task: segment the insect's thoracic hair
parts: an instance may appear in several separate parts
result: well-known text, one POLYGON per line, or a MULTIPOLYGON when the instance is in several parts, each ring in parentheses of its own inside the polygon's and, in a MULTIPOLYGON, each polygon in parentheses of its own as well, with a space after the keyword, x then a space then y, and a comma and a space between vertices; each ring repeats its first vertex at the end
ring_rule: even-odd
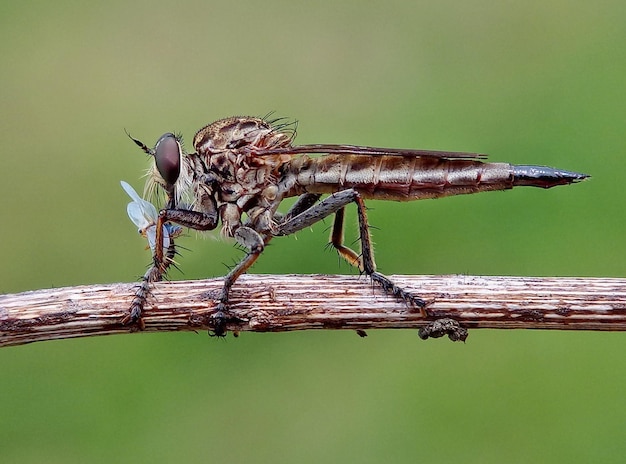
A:
POLYGON ((283 166, 291 160, 292 156, 287 154, 257 156, 256 151, 286 148, 290 147, 295 132, 281 123, 277 129, 267 121, 253 117, 232 117, 217 121, 204 127, 197 132, 193 140, 195 153, 185 155, 183 163, 184 178, 178 187, 180 196, 189 195, 193 200, 192 208, 198 211, 206 211, 214 208, 218 210, 222 221, 222 234, 231 237, 242 224, 242 213, 246 215, 247 224, 259 232, 269 232, 273 229, 274 214, 281 199, 278 195, 278 181, 282 175, 283 166))
MULTIPOLYGON (((291 145, 294 134, 292 130, 282 131, 274 127, 268 121, 254 117, 231 117, 216 121, 204 127, 197 132, 193 140, 193 145, 197 152, 202 154, 245 148, 256 149, 285 148, 291 145)), ((281 130, 286 126, 280 125, 281 130)))

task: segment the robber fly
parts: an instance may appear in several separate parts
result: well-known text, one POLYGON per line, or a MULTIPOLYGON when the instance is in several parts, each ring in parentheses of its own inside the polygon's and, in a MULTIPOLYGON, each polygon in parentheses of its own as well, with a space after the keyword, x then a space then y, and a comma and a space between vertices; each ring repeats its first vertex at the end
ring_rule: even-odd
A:
POLYGON ((232 117, 213 122, 198 131, 193 140, 194 153, 185 153, 180 136, 168 132, 160 137, 153 149, 128 135, 144 152, 155 158, 145 189, 149 192, 164 191, 167 200, 156 221, 152 263, 136 293, 124 323, 141 323, 142 311, 149 293, 149 284, 161 279, 167 268, 168 259, 163 247, 167 234, 164 224, 170 222, 201 231, 215 229, 221 221, 221 235, 234 238, 248 253, 226 276, 217 298, 217 307, 210 324, 215 335, 224 336, 228 322, 238 322, 228 311, 229 293, 234 283, 258 258, 272 238, 292 234, 334 214, 330 243, 345 260, 367 275, 386 293, 418 309, 427 317, 426 301, 400 287, 387 277, 376 271, 364 200, 373 199, 405 201, 527 186, 546 188, 578 182, 588 177, 584 174, 545 167, 484 162, 485 155, 474 153, 378 148, 347 145, 294 145, 295 123, 252 117, 232 117), (359 224, 360 254, 345 246, 343 242, 344 207, 355 202, 359 224), (284 215, 277 211, 284 198, 300 196, 284 215), (317 158, 309 154, 324 154, 317 158))

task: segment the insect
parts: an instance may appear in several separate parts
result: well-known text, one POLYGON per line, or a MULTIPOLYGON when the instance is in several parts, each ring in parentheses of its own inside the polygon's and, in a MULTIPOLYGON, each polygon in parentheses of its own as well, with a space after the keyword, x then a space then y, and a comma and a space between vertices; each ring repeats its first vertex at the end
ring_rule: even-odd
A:
MULTIPOLYGON (((133 201, 127 205, 127 213, 132 222, 138 227, 138 232, 145 238, 147 238, 149 247, 154 254, 156 243, 156 227, 158 216, 156 207, 151 203, 141 198, 137 192, 126 181, 121 181, 120 184, 133 201)), ((163 226, 163 253, 166 254, 168 250, 173 243, 173 239, 181 235, 183 230, 182 227, 166 222, 163 226)))
POLYGON ((181 136, 170 133, 160 136, 153 150, 128 134, 137 145, 154 159, 145 190, 152 193, 165 192, 166 201, 156 220, 152 263, 136 293, 124 323, 141 323, 141 315, 149 293, 149 284, 162 278, 170 259, 163 248, 171 231, 163 226, 169 222, 197 230, 213 230, 221 223, 222 236, 234 238, 248 253, 225 277, 210 324, 214 335, 223 336, 229 323, 238 321, 228 311, 230 289, 238 277, 249 269, 274 237, 292 234, 334 214, 330 243, 345 260, 367 275, 386 293, 418 309, 428 318, 425 301, 400 287, 376 270, 364 199, 378 199, 404 201, 530 186, 545 188, 578 182, 588 177, 584 174, 545 167, 484 162, 486 155, 473 153, 381 148, 346 145, 294 145, 296 124, 254 117, 230 117, 213 122, 198 131, 193 140, 194 153, 188 153, 183 149, 181 136), (359 254, 343 244, 344 208, 351 203, 356 204, 361 248, 359 254), (279 205, 286 197, 300 197, 285 214, 278 212, 279 205))

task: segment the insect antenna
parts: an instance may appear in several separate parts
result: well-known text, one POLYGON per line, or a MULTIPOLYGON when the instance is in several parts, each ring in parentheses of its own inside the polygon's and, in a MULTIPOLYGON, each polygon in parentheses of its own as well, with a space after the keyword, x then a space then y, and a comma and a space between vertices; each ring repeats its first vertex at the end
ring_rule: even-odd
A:
POLYGON ((155 156, 154 150, 151 149, 147 147, 144 143, 133 137, 131 135, 125 128, 124 130, 125 132, 128 137, 148 155, 155 156))

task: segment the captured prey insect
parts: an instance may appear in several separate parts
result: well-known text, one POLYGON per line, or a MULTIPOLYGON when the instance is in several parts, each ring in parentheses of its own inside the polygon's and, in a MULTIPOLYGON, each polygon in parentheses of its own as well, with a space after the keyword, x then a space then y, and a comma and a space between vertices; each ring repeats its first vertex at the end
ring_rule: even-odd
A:
MULTIPOLYGON (((145 239, 146 237, 150 248, 154 254, 156 243, 156 226, 158 219, 158 213, 156 207, 151 203, 141 198, 139 194, 129 184, 124 181, 120 181, 121 186, 133 201, 127 205, 127 213, 132 222, 138 227, 138 231, 145 239)), ((168 249, 175 238, 181 235, 183 231, 182 227, 168 222, 163 225, 163 253, 166 254, 168 249)))
POLYGON ((418 309, 428 319, 425 300, 399 287, 387 277, 376 271, 364 199, 378 199, 404 201, 530 186, 545 188, 578 182, 588 177, 584 174, 545 167, 483 162, 485 155, 475 153, 379 148, 348 145, 293 145, 296 124, 253 117, 231 117, 213 122, 198 131, 193 140, 194 153, 184 152, 180 136, 168 132, 160 137, 153 150, 128 135, 145 152, 155 158, 146 187, 147 192, 164 191, 167 197, 166 205, 159 213, 156 223, 152 265, 135 295, 125 323, 141 323, 142 311, 148 296, 150 282, 160 280, 167 268, 168 258, 163 247, 168 231, 162 226, 170 222, 198 230, 213 230, 221 223, 221 234, 234 239, 249 252, 226 276, 210 324, 215 335, 224 336, 228 324, 240 322, 228 310, 230 290, 239 276, 250 268, 273 237, 292 234, 334 214, 330 243, 345 260, 367 275, 386 293, 418 309), (343 244, 344 208, 351 203, 356 203, 361 251, 357 253, 343 244), (282 199, 300 196, 285 214, 277 212, 282 199), (323 154, 317 158, 309 154, 323 154))

